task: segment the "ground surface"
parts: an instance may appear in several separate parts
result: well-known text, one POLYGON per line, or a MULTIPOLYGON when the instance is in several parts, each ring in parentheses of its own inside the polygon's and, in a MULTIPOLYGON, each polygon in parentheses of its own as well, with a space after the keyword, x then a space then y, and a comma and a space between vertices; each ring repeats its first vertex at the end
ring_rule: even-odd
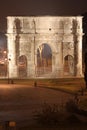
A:
POLYGON ((64 105, 68 99, 73 98, 73 95, 68 94, 63 92, 57 91, 50 89, 43 88, 37 87, 36 88, 32 86, 24 85, 18 85, 12 84, 14 85, 10 85, 2 84, 4 85, 0 85, 0 121, 15 121, 17 122, 26 120, 30 120, 31 123, 33 116, 35 112, 35 111, 40 109, 44 103, 44 102, 50 104, 56 104, 60 105, 62 104, 64 105))
MULTIPOLYGON (((34 87, 34 80, 27 81, 25 80, 14 80, 15 83, 13 84, 7 84, 7 81, 1 80, 0 83, 0 121, 1 123, 7 121, 16 121, 19 126, 24 126, 23 130, 25 130, 25 127, 28 123, 28 125, 33 123, 31 122, 34 122, 33 118, 36 112, 36 111, 41 109, 43 104, 45 103, 52 104, 58 104, 59 106, 63 105, 70 99, 74 99, 74 94, 80 89, 85 87, 84 80, 84 79, 60 79, 56 80, 41 80, 37 81, 39 87, 34 87), (50 88, 52 89, 47 89, 50 88)), ((81 96, 81 98, 86 98, 86 92, 84 96, 81 96)), ((80 128, 83 130, 83 126, 81 127, 79 127, 80 128)), ((61 129, 61 130, 65 127, 59 129, 61 129)), ((26 128, 26 130, 28 130, 28 128, 26 128)), ((71 128, 70 125, 69 128, 71 128)), ((32 126, 31 129, 32 130, 32 126)), ((77 130, 78 128, 77 126, 77 130)), ((54 127, 53 129, 54 130, 54 127)), ((55 129, 56 130, 56 127, 55 129)))

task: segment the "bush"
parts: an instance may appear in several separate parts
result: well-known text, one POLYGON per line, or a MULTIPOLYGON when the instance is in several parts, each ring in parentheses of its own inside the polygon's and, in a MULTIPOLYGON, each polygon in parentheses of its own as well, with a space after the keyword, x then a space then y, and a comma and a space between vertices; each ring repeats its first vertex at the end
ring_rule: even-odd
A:
POLYGON ((81 123, 81 120, 74 114, 70 115, 69 116, 67 119, 68 123, 72 124, 73 123, 81 123))
POLYGON ((52 106, 45 103, 44 104, 41 111, 36 113, 35 118, 36 121, 41 124, 50 125, 56 125, 61 122, 63 121, 64 115, 58 108, 58 106, 54 104, 53 106, 52 104, 52 106))
POLYGON ((77 113, 76 112, 78 111, 78 106, 72 99, 67 102, 65 107, 66 107, 67 112, 77 113))

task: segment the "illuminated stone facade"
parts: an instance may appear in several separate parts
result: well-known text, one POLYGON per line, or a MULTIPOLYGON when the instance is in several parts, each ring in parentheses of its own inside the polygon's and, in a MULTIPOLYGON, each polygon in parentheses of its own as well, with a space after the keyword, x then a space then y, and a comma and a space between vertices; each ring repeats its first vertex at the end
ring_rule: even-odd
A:
POLYGON ((9 65, 8 63, 9 71, 9 77, 14 78, 34 78, 38 77, 49 78, 72 77, 81 77, 82 75, 82 34, 83 36, 82 29, 82 18, 81 16, 75 17, 57 17, 51 16, 31 17, 18 17, 14 16, 12 17, 7 17, 7 37, 8 53, 9 65), (50 64, 46 67, 45 63, 46 59, 40 59, 43 61, 42 64, 42 68, 41 65, 38 68, 38 49, 39 51, 39 56, 40 54, 40 49, 43 45, 48 45, 51 51, 51 58, 47 61, 50 64))

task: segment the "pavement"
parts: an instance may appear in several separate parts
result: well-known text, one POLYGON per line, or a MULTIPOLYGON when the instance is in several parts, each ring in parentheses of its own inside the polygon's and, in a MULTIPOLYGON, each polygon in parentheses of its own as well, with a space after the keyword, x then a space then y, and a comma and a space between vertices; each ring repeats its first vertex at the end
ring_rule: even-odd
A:
POLYGON ((32 123, 34 116, 37 113, 35 112, 41 110, 42 107, 44 103, 51 105, 55 104, 60 106, 65 104, 69 99, 73 98, 73 95, 70 94, 65 92, 59 91, 58 91, 51 89, 37 87, 25 85, 9 84, 2 84, 4 85, 0 85, 0 121, 2 122, 6 121, 10 121, 23 122, 25 120, 31 123, 32 123))

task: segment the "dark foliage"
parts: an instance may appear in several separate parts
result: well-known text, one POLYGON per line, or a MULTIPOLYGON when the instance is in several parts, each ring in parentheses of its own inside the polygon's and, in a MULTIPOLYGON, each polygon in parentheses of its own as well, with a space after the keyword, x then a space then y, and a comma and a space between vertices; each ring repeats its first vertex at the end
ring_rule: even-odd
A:
POLYGON ((66 104, 66 110, 69 112, 74 113, 78 112, 78 106, 75 102, 75 101, 71 99, 72 100, 69 100, 66 104))
POLYGON ((73 124, 77 123, 81 123, 81 120, 74 114, 73 114, 69 115, 69 116, 66 120, 69 122, 67 123, 73 124))
POLYGON ((56 125, 62 122, 64 118, 64 113, 59 110, 58 106, 54 104, 53 106, 52 104, 52 106, 45 103, 43 106, 42 110, 41 111, 36 113, 35 118, 36 121, 41 124, 48 125, 56 125))

